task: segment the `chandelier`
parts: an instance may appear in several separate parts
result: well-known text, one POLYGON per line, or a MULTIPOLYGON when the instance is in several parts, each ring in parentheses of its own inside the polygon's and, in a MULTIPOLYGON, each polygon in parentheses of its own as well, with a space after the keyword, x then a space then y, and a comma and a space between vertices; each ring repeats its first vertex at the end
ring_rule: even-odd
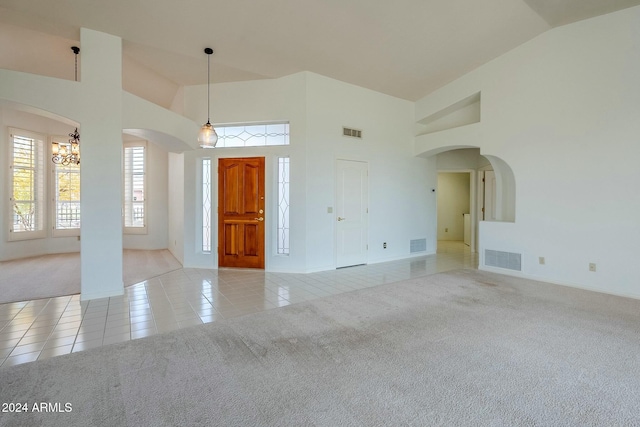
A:
MULTIPOLYGON (((74 132, 68 134, 70 138, 67 143, 61 142, 52 142, 52 160, 54 164, 60 164, 66 166, 71 164, 80 165, 80 157, 79 148, 80 136, 77 127, 74 132)), ((80 50, 77 46, 70 47, 75 55, 75 80, 77 83, 77 56, 80 50)))
POLYGON ((77 127, 73 133, 69 133, 69 139, 68 143, 60 142, 52 142, 52 151, 53 155, 52 159, 53 163, 57 164, 68 165, 72 164, 79 165, 80 163, 79 145, 80 137, 77 127))

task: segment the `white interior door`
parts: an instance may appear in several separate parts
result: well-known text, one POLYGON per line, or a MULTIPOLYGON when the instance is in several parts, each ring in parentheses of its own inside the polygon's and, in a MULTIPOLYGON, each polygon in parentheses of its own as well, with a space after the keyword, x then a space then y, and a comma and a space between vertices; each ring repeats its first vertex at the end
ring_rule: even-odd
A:
POLYGON ((337 160, 336 214, 337 246, 336 250, 337 256, 336 268, 363 264, 367 263, 368 209, 368 164, 364 162, 345 160, 337 160))

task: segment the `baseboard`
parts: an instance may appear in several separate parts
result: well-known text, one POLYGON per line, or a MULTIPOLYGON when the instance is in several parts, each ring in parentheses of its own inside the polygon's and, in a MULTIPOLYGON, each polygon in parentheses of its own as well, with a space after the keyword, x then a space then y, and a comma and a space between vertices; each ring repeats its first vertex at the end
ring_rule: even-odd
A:
POLYGON ((80 301, 86 301, 105 298, 116 297, 124 295, 124 283, 122 283, 122 288, 117 292, 97 292, 88 294, 81 292, 80 297, 80 301))
POLYGON ((551 284, 579 289, 609 295, 640 300, 640 294, 632 294, 617 292, 612 292, 597 288, 583 285, 571 282, 552 280, 546 278, 505 269, 490 267, 479 265, 478 270, 490 272, 498 274, 522 278, 551 284))
POLYGON ((401 255, 393 257, 379 259, 373 260, 368 262, 368 264, 377 264, 395 261, 421 257, 435 255, 437 252, 428 252, 424 251, 426 252, 421 252, 417 253, 401 255))

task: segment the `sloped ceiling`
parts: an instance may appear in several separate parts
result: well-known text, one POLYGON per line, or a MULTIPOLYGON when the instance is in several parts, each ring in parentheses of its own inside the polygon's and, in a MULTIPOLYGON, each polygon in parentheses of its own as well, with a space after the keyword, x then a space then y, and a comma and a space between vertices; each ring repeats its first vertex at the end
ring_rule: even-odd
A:
MULTIPOLYGON (((73 54, 68 48, 79 40, 79 28, 85 27, 122 37, 125 57, 125 80, 131 86, 149 70, 157 83, 164 79, 169 92, 182 85, 207 83, 205 46, 214 48, 215 52, 211 59, 212 82, 221 82, 273 78, 307 70, 404 99, 415 100, 553 27, 640 4, 640 0, 400 0, 394 2, 362 0, 136 0, 0 0, 0 67, 73 79, 73 54), (127 67, 127 61, 139 65, 127 67)), ((169 94, 156 103, 166 104, 169 94)))

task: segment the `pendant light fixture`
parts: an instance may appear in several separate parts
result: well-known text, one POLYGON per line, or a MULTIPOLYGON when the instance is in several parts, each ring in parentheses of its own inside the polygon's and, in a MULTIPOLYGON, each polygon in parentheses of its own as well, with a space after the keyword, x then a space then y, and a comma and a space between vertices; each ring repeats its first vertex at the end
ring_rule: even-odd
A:
POLYGON ((207 77, 207 102, 208 110, 207 119, 208 117, 207 123, 203 125, 199 133, 198 138, 198 142, 201 148, 214 148, 216 145, 218 139, 218 135, 213 127, 210 122, 210 57, 213 53, 213 49, 209 48, 205 48, 204 51, 207 56, 208 60, 207 77))
MULTIPOLYGON (((54 164, 61 164, 65 166, 71 164, 80 165, 80 157, 79 148, 80 136, 77 127, 74 132, 69 134, 70 139, 68 143, 52 142, 52 160, 54 164)), ((77 73, 78 71, 78 62, 77 56, 80 50, 78 46, 72 46, 71 49, 75 55, 75 80, 77 83, 78 79, 77 73)))

